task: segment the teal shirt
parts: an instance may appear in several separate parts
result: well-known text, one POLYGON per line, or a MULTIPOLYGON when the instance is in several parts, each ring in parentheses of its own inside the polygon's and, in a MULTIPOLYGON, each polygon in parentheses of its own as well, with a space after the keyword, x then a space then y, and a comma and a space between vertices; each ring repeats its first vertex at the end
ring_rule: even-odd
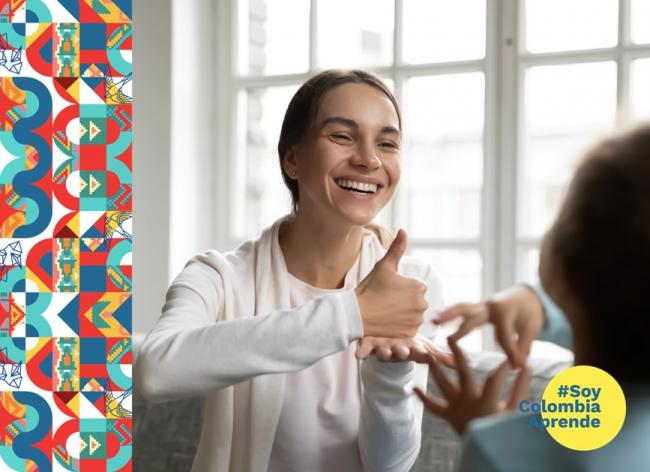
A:
MULTIPOLYGON (((528 426, 529 416, 515 413, 485 417, 472 421, 464 436, 459 472, 612 472, 650 472, 650 385, 621 384, 626 396, 627 409, 625 422, 617 437, 603 447, 593 451, 576 451, 560 446, 547 432, 528 426)), ((544 292, 540 285, 531 286, 542 302, 545 312, 546 324, 538 339, 553 342, 567 348, 571 348, 571 334, 569 324, 561 311, 544 292)))

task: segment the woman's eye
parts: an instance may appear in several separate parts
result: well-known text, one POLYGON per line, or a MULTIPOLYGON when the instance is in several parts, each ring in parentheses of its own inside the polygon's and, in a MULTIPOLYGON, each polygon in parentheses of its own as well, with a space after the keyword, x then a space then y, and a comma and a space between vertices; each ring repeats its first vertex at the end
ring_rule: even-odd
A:
POLYGON ((341 134, 332 134, 331 137, 337 140, 344 141, 352 141, 352 139, 349 135, 341 134))
POLYGON ((392 149, 399 149, 399 147, 396 143, 390 142, 383 142, 379 144, 381 145, 379 146, 392 149))

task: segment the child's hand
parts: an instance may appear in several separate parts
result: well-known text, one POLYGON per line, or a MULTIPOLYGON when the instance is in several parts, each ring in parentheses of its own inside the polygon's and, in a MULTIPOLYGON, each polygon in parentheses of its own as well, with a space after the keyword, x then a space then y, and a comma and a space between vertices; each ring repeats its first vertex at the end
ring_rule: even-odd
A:
POLYGON ((451 424, 458 433, 462 434, 471 420, 479 417, 502 412, 508 409, 514 409, 520 400, 525 396, 530 379, 530 371, 524 367, 519 374, 514 384, 508 402, 499 401, 499 395, 505 375, 509 368, 506 360, 488 376, 481 390, 477 388, 475 378, 462 352, 454 340, 450 339, 449 344, 453 352, 459 379, 459 386, 452 382, 434 357, 430 356, 427 360, 431 373, 436 381, 445 400, 430 396, 418 388, 414 389, 428 411, 444 419, 451 424))
POLYGON ((429 339, 419 334, 412 338, 393 338, 365 337, 360 340, 356 353, 356 357, 361 360, 365 359, 371 355, 374 354, 379 361, 388 362, 413 361, 420 363, 427 363, 429 358, 433 357, 439 362, 448 367, 454 368, 455 366, 453 355, 439 350, 429 339))
POLYGON ((517 286, 505 290, 496 294, 486 301, 475 303, 459 303, 443 310, 433 322, 437 324, 443 324, 453 319, 460 317, 462 322, 459 328, 450 338, 456 342, 472 330, 487 322, 491 322, 494 326, 496 339, 503 349, 513 367, 524 367, 532 342, 540 332, 544 324, 544 312, 540 301, 532 290, 525 286, 517 286))

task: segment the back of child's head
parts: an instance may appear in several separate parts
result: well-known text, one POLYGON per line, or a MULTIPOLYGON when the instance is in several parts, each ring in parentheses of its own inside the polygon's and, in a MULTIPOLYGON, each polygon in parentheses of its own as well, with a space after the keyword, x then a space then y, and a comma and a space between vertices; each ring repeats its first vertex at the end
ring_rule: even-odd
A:
POLYGON ((605 140, 592 149, 578 168, 555 226, 551 246, 551 250, 561 264, 569 290, 577 300, 584 314, 591 359, 600 367, 620 379, 639 381, 650 381, 650 124, 605 140))

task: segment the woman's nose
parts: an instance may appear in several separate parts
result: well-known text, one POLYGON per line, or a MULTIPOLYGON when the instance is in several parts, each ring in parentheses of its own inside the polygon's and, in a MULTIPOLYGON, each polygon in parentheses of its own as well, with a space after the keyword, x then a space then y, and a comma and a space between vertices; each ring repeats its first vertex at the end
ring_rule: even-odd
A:
POLYGON ((374 144, 370 143, 360 143, 357 147, 352 160, 354 165, 362 166, 370 169, 374 169, 380 166, 381 162, 377 155, 376 150, 374 144))

